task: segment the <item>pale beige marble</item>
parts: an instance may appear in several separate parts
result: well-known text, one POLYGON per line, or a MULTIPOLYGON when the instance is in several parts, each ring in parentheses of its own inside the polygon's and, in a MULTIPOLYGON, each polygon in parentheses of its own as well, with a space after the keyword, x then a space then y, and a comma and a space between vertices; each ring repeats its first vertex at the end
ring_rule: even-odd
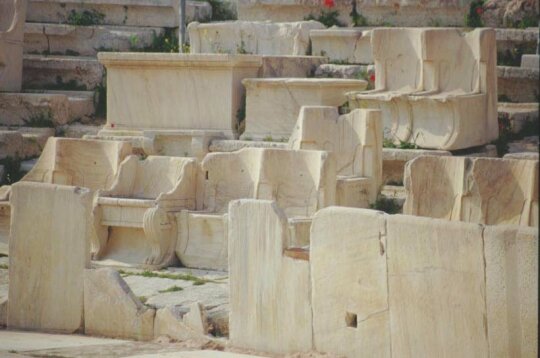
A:
POLYGON ((175 253, 177 230, 176 221, 173 213, 184 209, 192 210, 196 208, 196 192, 198 169, 197 161, 192 158, 186 158, 159 156, 151 156, 143 160, 136 156, 129 156, 120 165, 117 176, 110 190, 98 192, 95 202, 93 215, 96 234, 93 241, 93 255, 95 260, 100 260, 105 264, 110 260, 130 265, 154 267, 161 267, 171 264, 175 261, 175 253))
POLYGON ((352 91, 361 91, 367 87, 367 82, 362 80, 305 78, 268 78, 264 79, 244 79, 242 82, 246 88, 246 120, 245 131, 242 135, 243 139, 255 139, 286 140, 290 137, 293 130, 302 106, 341 106, 347 102, 346 93, 352 91))
POLYGON ((319 211, 314 217, 311 231, 310 256, 311 278, 311 292, 313 311, 313 329, 314 347, 317 351, 330 353, 347 357, 391 357, 389 303, 387 281, 387 259, 385 252, 386 218, 382 212, 333 207, 319 211))
POLYGON ((312 346, 312 326, 310 298, 309 261, 287 257, 284 253, 288 239, 288 219, 276 202, 247 200, 239 200, 231 203, 230 208, 229 243, 230 313, 230 340, 235 346, 276 353, 292 353, 310 350, 312 346))
MULTIPOLYGON (((335 160, 333 154, 321 151, 247 148, 235 152, 227 153, 209 153, 202 163, 204 178, 198 211, 185 211, 176 215, 179 228, 176 252, 177 256, 185 266, 194 268, 227 269, 227 215, 229 203, 234 199, 247 199, 275 200, 289 219, 305 219, 311 217, 317 210, 335 203, 336 180, 335 160)), ((297 221, 291 225, 303 225, 301 221, 297 221)))
POLYGON ((473 222, 491 225, 508 224, 526 226, 538 226, 538 160, 499 159, 491 158, 456 157, 440 157, 424 156, 415 159, 407 163, 405 174, 405 186, 407 197, 404 207, 404 214, 473 222))
POLYGON ((490 357, 536 357, 538 353, 538 233, 537 228, 522 228, 514 226, 489 226, 484 230, 484 240, 486 267, 487 313, 487 327, 489 338, 490 357))
POLYGON ((50 137, 37 163, 27 175, 21 181, 41 182, 85 187, 93 190, 108 189, 113 183, 120 163, 130 154, 132 149, 128 142, 101 141, 50 137))
POLYGON ((0 91, 13 92, 20 92, 22 85, 23 53, 23 46, 24 28, 26 16, 27 0, 4 0, 0 2, 0 91))
POLYGON ((386 137, 395 142, 412 142, 423 148, 450 150, 462 149, 486 144, 498 137, 497 109, 497 81, 495 32, 491 29, 476 29, 468 33, 458 29, 416 28, 378 28, 372 30, 372 50, 375 63, 375 90, 349 94, 351 102, 355 108, 378 108, 382 110, 386 137))
POLYGON ((371 51, 371 33, 368 29, 350 28, 332 28, 323 30, 312 30, 310 33, 310 38, 312 42, 312 53, 315 55, 326 56, 332 61, 340 61, 348 63, 354 63, 369 64, 373 63, 371 51))
POLYGON ((381 113, 376 110, 354 110, 348 114, 340 116, 336 107, 324 107, 306 106, 301 108, 297 123, 288 144, 291 149, 323 150, 332 152, 336 159, 337 171, 337 204, 341 206, 367 207, 376 200, 382 181, 382 147, 383 137, 381 113))
POLYGON ((115 338, 121 338, 139 340, 151 340, 154 336, 154 324, 155 310, 147 307, 141 303, 118 273, 112 269, 105 268, 101 269, 89 269, 84 271, 84 320, 85 334, 115 338))
POLYGON ((308 49, 310 45, 310 31, 314 29, 325 29, 324 25, 315 21, 307 21, 274 23, 259 21, 231 21, 206 23, 191 22, 188 26, 191 53, 220 53, 266 55, 282 55, 301 56, 308 55, 308 49))
POLYGON ((8 327, 14 329, 36 330, 72 333, 83 327, 83 279, 84 269, 90 265, 90 219, 92 196, 91 190, 85 188, 37 183, 21 183, 15 184, 12 188, 11 202, 12 206, 11 231, 9 261, 9 286, 8 327))
POLYGON ((244 91, 240 81, 244 78, 256 77, 263 61, 259 56, 213 54, 201 55, 145 53, 98 53, 98 59, 107 69, 107 123, 104 128, 109 132, 116 131, 120 136, 123 131, 160 130, 204 130, 221 132, 230 138, 234 137, 236 131, 237 113, 241 106, 244 91))

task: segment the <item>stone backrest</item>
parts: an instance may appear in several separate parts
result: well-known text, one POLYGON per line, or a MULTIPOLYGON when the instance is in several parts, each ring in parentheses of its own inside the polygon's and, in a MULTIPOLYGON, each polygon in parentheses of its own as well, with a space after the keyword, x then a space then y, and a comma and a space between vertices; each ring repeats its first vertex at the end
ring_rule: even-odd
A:
POLYGON ((424 156, 415 159, 407 164, 405 171, 405 186, 407 197, 404 207, 404 213, 414 215, 460 221, 466 221, 491 225, 506 224, 529 226, 538 226, 538 160, 530 160, 457 157, 438 157, 424 156))
POLYGON ((465 33, 459 29, 427 29, 424 33, 423 55, 424 63, 424 88, 432 88, 444 92, 456 91, 464 93, 485 93, 489 65, 495 55, 495 32, 491 29, 478 29, 465 33))
POLYGON ((321 150, 333 152, 336 160, 336 168, 338 176, 350 176, 373 177, 379 183, 382 175, 382 124, 379 110, 363 110, 357 109, 348 114, 340 116, 337 107, 315 106, 303 106, 294 131, 289 141, 289 148, 296 150, 304 149, 309 150, 321 150))
POLYGON ((202 166, 206 174, 204 189, 203 209, 219 213, 226 213, 230 200, 241 199, 252 199, 275 200, 288 216, 309 216, 315 213, 319 209, 333 204, 335 199, 335 165, 333 157, 322 151, 314 151, 275 149, 245 148, 236 152, 228 153, 211 153, 204 159, 202 166))
POLYGON ((506 356, 536 356, 538 351, 537 324, 538 300, 538 232, 533 228, 514 226, 490 226, 402 215, 388 215, 372 210, 333 207, 322 210, 314 216, 311 228, 310 265, 314 350, 346 357, 433 357, 452 356, 469 357, 506 356))
POLYGON ((119 166, 123 159, 131 153, 131 146, 128 142, 114 141, 105 141, 59 138, 51 137, 47 142, 40 158, 31 171, 21 181, 41 182, 85 187, 94 190, 107 189, 112 185, 119 166))
POLYGON ((377 28, 372 30, 371 43, 376 74, 375 84, 375 88, 383 90, 417 89, 421 89, 422 59, 422 29, 406 28, 377 28))
POLYGON ((309 47, 309 32, 313 29, 325 29, 324 25, 315 21, 305 21, 285 23, 277 23, 250 21, 234 21, 203 24, 196 22, 189 23, 190 53, 218 53, 272 55, 280 55, 301 56, 306 55, 309 47))
MULTIPOLYGON (((160 156, 150 156, 143 160, 138 157, 133 155, 125 159, 120 166, 117 180, 108 195, 118 197, 123 197, 141 199, 158 199, 163 195, 173 192, 181 180, 184 179, 194 185, 196 181, 196 160, 191 158, 160 156)), ((191 195, 195 198, 195 191, 191 195)))

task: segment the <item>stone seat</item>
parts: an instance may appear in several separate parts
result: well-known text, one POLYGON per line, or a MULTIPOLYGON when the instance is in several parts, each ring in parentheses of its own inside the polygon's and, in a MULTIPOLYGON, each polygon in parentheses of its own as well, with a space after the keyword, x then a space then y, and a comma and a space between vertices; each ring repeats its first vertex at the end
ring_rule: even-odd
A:
POLYGON ((376 70, 375 91, 348 94, 352 105, 357 108, 377 108, 382 110, 386 137, 395 142, 412 142, 423 148, 454 150, 484 145, 498 136, 496 102, 496 51, 495 32, 490 29, 478 29, 466 33, 458 29, 399 29, 372 29, 372 47, 376 70))
POLYGON ((405 188, 407 192, 407 198, 404 205, 404 214, 459 221, 464 221, 492 225, 506 225, 538 226, 538 160, 499 159, 491 158, 445 157, 423 156, 408 162, 405 171, 405 188))
POLYGON ((150 156, 141 161, 137 156, 129 156, 120 166, 117 178, 110 190, 99 192, 94 205, 94 223, 95 227, 94 248, 94 259, 103 261, 104 265, 112 260, 126 265, 161 267, 170 264, 174 261, 174 249, 176 242, 176 222, 172 213, 184 209, 195 209, 197 162, 194 158, 186 158, 158 156, 150 156))
POLYGON ((337 181, 336 202, 338 206, 361 207, 366 208, 376 200, 382 181, 382 122, 380 110, 365 110, 357 109, 348 114, 340 116, 336 107, 314 106, 303 106, 295 128, 288 144, 290 149, 321 150, 332 152, 336 159, 337 181))
POLYGON ((179 229, 176 253, 182 264, 188 267, 227 270, 227 239, 228 235, 227 222, 229 202, 238 199, 252 199, 275 200, 285 213, 288 219, 292 240, 298 247, 309 243, 309 218, 319 209, 333 204, 335 200, 335 164, 333 156, 323 151, 249 148, 245 148, 238 151, 229 153, 209 153, 201 164, 205 177, 202 192, 202 206, 199 211, 186 210, 176 215, 179 229))
MULTIPOLYGON (((20 180, 24 182, 38 182, 83 187, 93 190, 107 189, 112 185, 119 166, 123 159, 131 153, 132 149, 131 145, 126 142, 74 139, 50 137, 47 141, 40 157, 32 169, 20 180)), ((1 222, 5 224, 0 231, 0 247, 8 243, 9 236, 11 186, 1 186, 0 193, 1 222)))

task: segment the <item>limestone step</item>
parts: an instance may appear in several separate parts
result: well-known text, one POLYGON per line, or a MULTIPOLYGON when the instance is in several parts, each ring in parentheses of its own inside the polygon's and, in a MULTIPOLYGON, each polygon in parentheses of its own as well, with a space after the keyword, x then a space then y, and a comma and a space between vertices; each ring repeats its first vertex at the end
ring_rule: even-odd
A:
POLYGON ((539 27, 531 27, 533 28, 519 29, 503 28, 499 28, 495 29, 496 34, 497 48, 497 52, 502 52, 507 50, 511 50, 517 47, 521 47, 530 49, 533 54, 537 42, 539 31, 539 27))
POLYGON ((540 70, 537 68, 526 68, 506 66, 497 66, 498 84, 497 88, 500 102, 538 102, 540 98, 540 90, 539 86, 540 70))
POLYGON ((96 56, 98 52, 109 51, 122 51, 139 50, 152 45, 153 41, 166 32, 163 28, 157 27, 97 26, 78 26, 62 24, 32 23, 26 23, 25 27, 24 44, 24 52, 30 54, 34 54, 80 56, 96 56))
POLYGON ((22 127, 16 128, 4 127, 0 127, 0 159, 13 158, 18 160, 39 157, 43 149, 48 138, 55 135, 55 130, 52 128, 40 128, 22 127))
POLYGON ((85 123, 95 120, 96 105, 97 107, 96 99, 96 93, 93 91, 71 91, 49 90, 27 90, 28 93, 35 93, 64 95, 67 97, 69 108, 69 123, 74 122, 81 122, 85 123))
POLYGON ((69 123, 75 121, 87 122, 93 120, 95 116, 94 92, 88 91, 36 91, 28 93, 0 93, 0 125, 15 126, 27 126, 53 127, 69 123))
POLYGON ((86 135, 91 135, 95 136, 103 126, 106 123, 104 122, 100 125, 86 125, 78 123, 71 124, 63 126, 60 129, 64 134, 65 137, 70 138, 82 138, 86 135))
POLYGON ((499 118, 503 117, 507 121, 511 131, 517 134, 523 130, 527 130, 527 126, 538 126, 539 116, 539 103, 514 103, 498 102, 498 110, 499 118))
MULTIPOLYGON (((27 22, 61 23, 80 23, 85 20, 89 22, 99 22, 106 25, 119 25, 147 27, 177 27, 179 23, 179 0, 30 0, 27 12, 27 22)), ((187 1, 186 8, 186 14, 188 21, 206 21, 211 18, 212 8, 209 3, 201 1, 187 1)))
POLYGON ((52 56, 30 55, 26 54, 23 60, 23 88, 30 89, 67 90, 87 91, 94 90, 103 83, 104 67, 98 62, 96 58, 79 56, 52 56))

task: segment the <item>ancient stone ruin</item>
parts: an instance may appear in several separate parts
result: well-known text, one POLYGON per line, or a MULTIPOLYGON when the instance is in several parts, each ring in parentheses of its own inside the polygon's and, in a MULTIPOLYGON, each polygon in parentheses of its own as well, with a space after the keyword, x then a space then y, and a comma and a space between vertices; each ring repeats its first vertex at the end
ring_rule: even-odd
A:
POLYGON ((247 0, 1 0, 0 11, 0 357, 351 358, 374 357, 536 357, 538 353, 538 246, 539 124, 538 6, 526 1, 473 1, 247 0))

